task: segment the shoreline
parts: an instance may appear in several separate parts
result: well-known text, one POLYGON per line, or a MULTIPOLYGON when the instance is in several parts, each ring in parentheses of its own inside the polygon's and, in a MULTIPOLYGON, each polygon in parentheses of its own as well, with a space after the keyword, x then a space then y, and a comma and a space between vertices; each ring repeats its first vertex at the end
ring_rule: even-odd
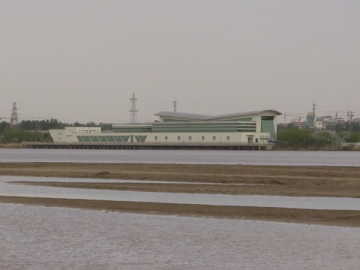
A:
POLYGON ((164 184, 144 183, 80 183, 76 181, 65 183, 58 182, 52 179, 46 182, 40 182, 22 181, 21 184, 25 184, 74 188, 88 188, 137 191, 186 193, 214 194, 295 196, 342 197, 360 198, 360 167, 321 167, 293 166, 227 165, 168 164, 114 164, 108 163, 104 164, 98 163, 13 163, 0 163, 0 175, 44 177, 77 178, 85 178, 100 179, 148 180, 165 181, 164 184), (175 183, 170 185, 165 182, 183 182, 183 184, 175 183))
POLYGON ((333 226, 360 227, 360 211, 346 210, 320 210, 298 209, 284 208, 233 206, 219 206, 203 205, 181 204, 156 203, 140 202, 84 200, 80 199, 62 199, 42 198, 24 197, 0 196, 0 203, 11 204, 36 205, 50 207, 60 207, 93 210, 101 210, 119 212, 160 215, 172 215, 197 217, 223 218, 252 220, 297 223, 333 226))
MULTIPOLYGON (((304 152, 308 151, 323 152, 323 151, 330 152, 356 152, 360 151, 360 146, 353 145, 355 146, 341 146, 340 148, 336 147, 320 147, 300 148, 283 148, 276 146, 272 146, 272 148, 271 149, 261 150, 264 151, 273 151, 278 152, 295 151, 304 152)), ((49 149, 47 148, 35 148, 27 147, 21 143, 1 143, 0 145, 0 149, 49 149)), ((105 148, 103 149, 91 149, 94 150, 106 150, 105 148)), ((207 151, 207 149, 196 149, 198 150, 207 151)), ((70 150, 78 150, 80 149, 76 149, 68 148, 70 150)), ((181 151, 183 149, 171 149, 173 150, 177 150, 181 151)), ((48 148, 51 149, 55 150, 58 148, 48 148)), ((156 149, 160 151, 164 149, 156 149)), ((221 151, 224 149, 217 149, 221 151)), ((246 151, 244 150, 237 150, 240 151, 246 151)), ((216 149, 210 149, 213 150, 218 150, 216 149)), ((127 150, 125 149, 120 149, 123 150, 127 150)), ((232 150, 227 150, 230 151, 232 150)))
MULTIPOLYGON (((8 162, 0 164, 0 175, 44 177, 75 178, 69 182, 57 182, 52 179, 46 182, 16 181, 7 180, 12 184, 76 188, 104 189, 151 192, 164 192, 204 194, 255 195, 335 197, 352 198, 360 198, 360 167, 263 166, 259 165, 210 165, 188 164, 148 164, 74 163, 8 162), (101 179, 120 179, 145 180, 145 183, 101 183, 101 179), (76 178, 87 178, 98 179, 99 183, 77 182, 76 178), (146 180, 162 181, 165 183, 146 183, 146 180)), ((26 197, 0 196, 0 203, 12 203, 58 207, 62 207, 152 214, 181 215, 203 217, 230 218, 329 225, 340 226, 360 227, 360 211, 340 210, 317 210, 282 208, 229 206, 213 206, 203 205, 163 203, 123 202, 71 199, 33 198, 26 197)))

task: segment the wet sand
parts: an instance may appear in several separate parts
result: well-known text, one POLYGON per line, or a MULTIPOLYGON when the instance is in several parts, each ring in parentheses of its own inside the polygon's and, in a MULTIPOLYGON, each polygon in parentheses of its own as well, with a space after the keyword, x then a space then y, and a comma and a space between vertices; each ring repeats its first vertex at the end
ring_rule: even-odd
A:
MULTIPOLYGON (((82 183, 74 181, 69 183, 51 182, 23 182, 19 184, 27 184, 60 187, 144 191, 219 194, 274 195, 291 196, 313 196, 346 197, 360 198, 360 167, 310 167, 227 165, 191 165, 169 164, 107 164, 63 163, 0 163, 0 175, 36 176, 43 177, 91 178, 104 179, 122 179, 188 182, 200 182, 195 184, 188 184, 120 183, 82 183), (216 183, 216 185, 204 185, 200 183, 216 183), (242 183, 250 185, 233 185, 242 183)), ((341 211, 248 207, 211 206, 199 205, 126 202, 55 199, 4 197, 0 197, 0 202, 83 208, 143 213, 149 213, 236 218, 310 223, 345 226, 360 226, 360 211, 341 211)))
POLYGON ((97 210, 115 211, 136 213, 153 214, 161 214, 180 215, 200 217, 232 218, 237 219, 246 219, 267 221, 290 222, 329 225, 355 227, 360 227, 360 211, 326 210, 293 209, 283 208, 242 207, 236 206, 219 206, 203 205, 181 204, 155 203, 143 202, 128 202, 68 199, 35 198, 23 197, 12 197, 0 196, 0 203, 12 203, 30 205, 39 205, 51 207, 58 207, 79 208, 97 210))

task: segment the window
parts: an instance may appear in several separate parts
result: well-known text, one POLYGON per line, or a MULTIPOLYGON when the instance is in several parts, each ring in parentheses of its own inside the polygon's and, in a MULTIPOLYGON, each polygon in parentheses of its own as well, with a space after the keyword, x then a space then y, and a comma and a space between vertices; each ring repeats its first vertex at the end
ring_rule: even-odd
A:
POLYGON ((255 142, 258 143, 258 138, 257 139, 256 137, 255 142))
POLYGON ((168 140, 168 136, 165 136, 165 140, 168 140))
POLYGON ((227 136, 227 140, 230 140, 230 136, 227 136))
POLYGON ((155 140, 159 139, 157 138, 159 137, 155 136, 155 140))
POLYGON ((213 140, 216 140, 216 136, 213 136, 213 140))
POLYGON ((202 136, 202 140, 205 140, 205 136, 202 136))
POLYGON ((182 139, 180 138, 182 137, 178 136, 178 140, 182 139))
POLYGON ((192 140, 192 138, 193 137, 189 136, 189 140, 192 140))

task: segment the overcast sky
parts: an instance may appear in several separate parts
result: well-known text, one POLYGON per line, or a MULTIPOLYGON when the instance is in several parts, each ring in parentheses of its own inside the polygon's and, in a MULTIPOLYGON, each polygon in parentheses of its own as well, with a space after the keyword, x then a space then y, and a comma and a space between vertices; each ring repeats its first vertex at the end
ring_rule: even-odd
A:
POLYGON ((178 111, 213 115, 267 109, 272 109, 289 114, 308 113, 315 101, 320 115, 329 114, 325 111, 353 111, 360 118, 360 0, 299 0, 295 1, 219 0, 178 0, 110 1, 60 0, 56 1, 38 0, 0 0, 0 116, 10 117, 12 105, 16 101, 21 120, 31 117, 53 117, 63 121, 88 121, 118 123, 130 121, 130 99, 133 92, 137 95, 138 122, 156 120, 154 114, 160 111, 172 111, 174 98, 178 101, 178 111))

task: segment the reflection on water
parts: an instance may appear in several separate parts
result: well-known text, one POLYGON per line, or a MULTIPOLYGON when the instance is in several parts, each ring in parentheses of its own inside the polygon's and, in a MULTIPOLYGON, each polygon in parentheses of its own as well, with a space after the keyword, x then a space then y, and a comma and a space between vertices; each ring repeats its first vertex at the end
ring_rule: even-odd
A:
POLYGON ((360 229, 350 228, 296 224, 220 219, 130 214, 99 211, 0 204, 0 269, 145 269, 149 270, 166 269, 278 269, 320 269, 358 269, 360 258, 360 251, 358 247, 360 240, 360 229))
POLYGON ((284 165, 333 166, 360 166, 360 152, 322 152, 318 151, 314 152, 308 151, 252 151, 188 150, 71 150, 49 149, 0 149, 0 162, 69 162, 114 163, 169 163, 192 164, 241 164, 264 165, 284 165))
POLYGON ((272 207, 287 208, 316 209, 345 210, 360 210, 360 198, 354 198, 315 197, 294 197, 280 196, 246 195, 199 194, 179 193, 145 192, 90 189, 64 188, 35 186, 15 184, 0 181, 0 195, 5 196, 20 196, 31 197, 54 198, 80 199, 99 200, 122 201, 154 202, 163 203, 188 204, 215 205, 240 206, 272 207))

